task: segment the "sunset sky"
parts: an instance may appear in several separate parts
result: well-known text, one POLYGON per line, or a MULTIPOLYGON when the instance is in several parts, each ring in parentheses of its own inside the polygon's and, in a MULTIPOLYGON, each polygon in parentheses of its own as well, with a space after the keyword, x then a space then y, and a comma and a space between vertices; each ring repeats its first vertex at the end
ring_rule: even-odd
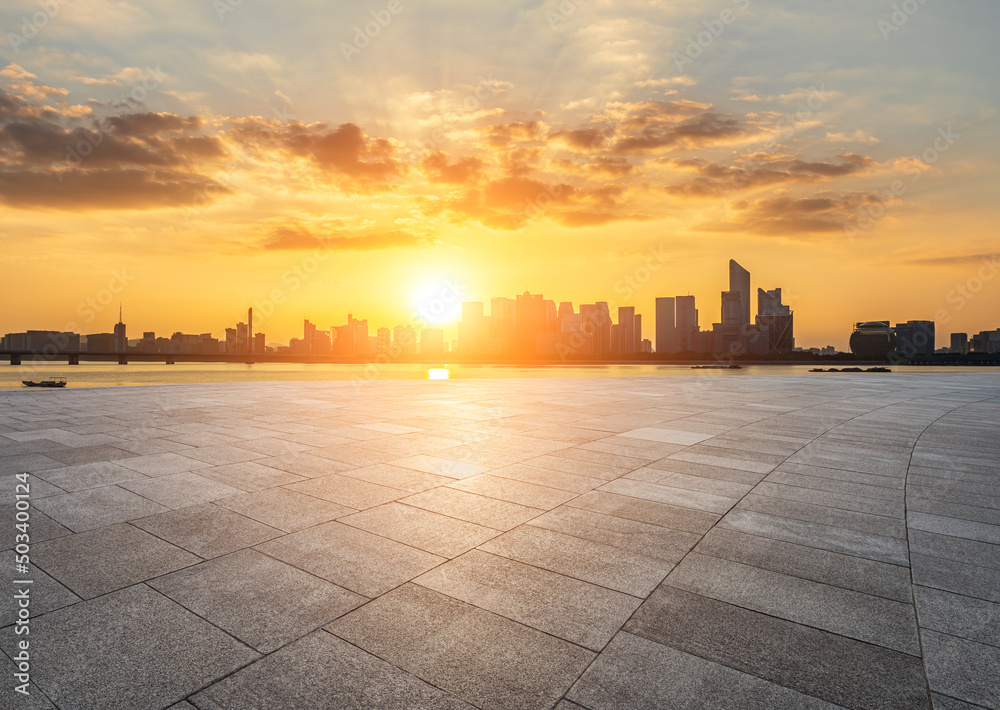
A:
POLYGON ((719 319, 719 292, 726 288, 730 257, 751 271, 753 289, 781 287, 795 312, 797 345, 846 347, 853 320, 938 319, 938 348, 947 345, 947 333, 1000 328, 1000 261, 995 260, 1000 220, 1000 62, 996 48, 1000 6, 995 0, 805 0, 632 0, 288 2, 253 0, 49 0, 6 0, 0 13, 0 332, 73 328, 81 333, 110 332, 122 301, 131 338, 145 330, 223 333, 255 303, 269 343, 300 335, 303 317, 326 327, 344 323, 349 309, 373 328, 413 322, 419 302, 456 283, 464 301, 535 291, 555 300, 636 305, 651 340, 655 297, 694 293, 705 329, 719 319))

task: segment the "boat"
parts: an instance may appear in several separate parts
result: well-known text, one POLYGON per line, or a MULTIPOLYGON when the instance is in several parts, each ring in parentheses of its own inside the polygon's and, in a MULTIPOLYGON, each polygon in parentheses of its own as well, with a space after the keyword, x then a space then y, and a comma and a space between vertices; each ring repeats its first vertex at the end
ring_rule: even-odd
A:
POLYGON ((29 387, 38 387, 59 388, 64 387, 68 384, 65 378, 55 378, 55 377, 47 380, 35 381, 26 380, 22 381, 22 385, 29 387))

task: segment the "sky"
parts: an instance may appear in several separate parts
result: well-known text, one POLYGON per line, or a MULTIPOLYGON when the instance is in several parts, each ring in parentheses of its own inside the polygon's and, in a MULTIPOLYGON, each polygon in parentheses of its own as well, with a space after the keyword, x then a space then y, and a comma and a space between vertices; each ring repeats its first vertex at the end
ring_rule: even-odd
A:
POLYGON ((696 295, 703 329, 717 321, 731 257, 751 271, 752 289, 780 287, 794 311, 797 345, 846 347, 853 321, 936 319, 940 348, 949 334, 1000 328, 998 237, 1000 58, 994 45, 1000 7, 994 0, 747 0, 344 1, 180 0, 6 0, 0 15, 0 332, 46 329, 109 333, 122 305, 131 338, 145 331, 221 334, 255 308, 255 326, 273 343, 301 336, 304 317, 324 327, 345 323, 348 311, 375 327, 443 319, 454 338, 453 303, 534 292, 557 301, 636 306, 650 340, 656 296, 696 295))

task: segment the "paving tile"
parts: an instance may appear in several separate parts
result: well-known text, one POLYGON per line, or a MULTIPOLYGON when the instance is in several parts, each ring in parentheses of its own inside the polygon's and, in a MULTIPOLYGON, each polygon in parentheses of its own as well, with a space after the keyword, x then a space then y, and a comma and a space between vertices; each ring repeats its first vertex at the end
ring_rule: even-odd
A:
MULTIPOLYGON (((28 510, 28 529, 32 545, 60 536, 71 534, 71 531, 37 510, 28 510)), ((17 543, 16 536, 23 533, 14 526, 18 524, 16 516, 18 512, 14 503, 0 506, 0 520, 10 522, 0 525, 0 549, 4 550, 13 549, 17 543)))
POLYGON ((755 492, 741 499, 737 509, 810 522, 871 534, 906 539, 906 529, 902 516, 892 517, 830 507, 825 505, 770 497, 759 495, 755 492))
POLYGON ((673 565, 663 560, 634 553, 607 545, 532 526, 522 526, 481 545, 481 550, 529 564, 638 597, 645 597, 659 584, 673 565))
POLYGON ((482 551, 473 550, 415 579, 415 583, 599 652, 637 608, 640 601, 634 597, 482 551))
POLYGON ((532 520, 527 524, 600 543, 646 556, 657 558, 673 564, 679 561, 700 539, 698 535, 605 514, 590 510, 568 506, 561 506, 532 520))
POLYGON ((459 481, 451 482, 448 487, 480 495, 526 506, 548 510, 576 497, 576 493, 488 474, 481 474, 459 481))
POLYGON ((201 710, 319 710, 357 710, 363 708, 450 710, 473 710, 473 706, 324 631, 317 631, 265 657, 195 695, 193 700, 201 710))
POLYGON ((366 597, 379 596, 445 561, 442 557, 336 522, 330 522, 287 535, 257 546, 256 550, 366 597))
POLYGON ((284 488, 275 488, 220 499, 214 502, 218 505, 269 526, 285 532, 293 532, 357 512, 353 509, 284 488))
MULTIPOLYGON (((34 683, 30 681, 30 660, 28 671, 29 678, 27 683, 22 683, 24 679, 14 676, 20 670, 7 656, 0 654, 0 671, 11 685, 5 687, 0 699, 1 706, 6 710, 56 710, 56 708, 34 683)), ((30 645, 28 651, 30 655, 30 645)))
POLYGON ((667 577, 665 584, 720 601, 828 631, 916 656, 920 655, 916 621, 912 604, 894 601, 726 560, 691 553, 667 577))
POLYGON ((242 448, 276 457, 295 454, 303 452, 315 447, 280 438, 258 438, 253 440, 243 441, 236 445, 242 448))
POLYGON ((911 552, 912 575, 914 584, 926 586, 993 601, 1000 602, 1000 570, 960 562, 939 557, 931 557, 911 552))
POLYGON ((121 460, 115 464, 148 476, 153 477, 187 472, 205 468, 211 464, 172 452, 167 452, 150 455, 143 455, 121 460))
POLYGON ((490 470, 489 466, 482 466, 467 462, 423 454, 393 460, 389 462, 395 466, 408 468, 453 479, 463 479, 490 470))
POLYGON ((502 530, 509 530, 540 514, 542 510, 479 495, 447 487, 442 487, 403 498, 400 502, 486 527, 502 530))
POLYGON ((741 498, 755 488, 751 485, 701 476, 671 472, 648 467, 644 467, 631 472, 625 475, 624 479, 637 480, 677 488, 686 489, 736 499, 741 498))
POLYGON ((765 474, 770 472, 776 467, 777 463, 767 463, 730 458, 718 455, 713 455, 694 453, 690 453, 686 451, 682 451, 673 454, 669 457, 676 460, 687 461, 725 468, 729 468, 756 473, 765 474))
POLYGON ((619 436, 637 439, 689 446, 711 438, 713 436, 680 430, 652 427, 643 427, 630 431, 622 432, 619 436))
POLYGON ((240 490, 194 473, 189 472, 150 478, 145 478, 120 484, 124 488, 168 508, 173 509, 210 502, 219 498, 240 494, 240 490))
POLYGON ((580 475, 524 464, 514 464, 507 466, 503 466, 490 471, 491 475, 512 479, 581 494, 601 486, 605 482, 603 479, 580 475))
POLYGON ((909 710, 929 707, 925 678, 919 658, 741 608, 663 585, 650 596, 623 629, 642 637, 845 707, 858 708, 896 708, 909 710))
POLYGON ((921 627, 993 646, 1000 646, 1000 603, 984 600, 918 585, 914 585, 914 594, 921 627))
POLYGON ((577 507, 626 519, 696 533, 703 534, 719 521, 720 515, 672 505, 604 492, 597 490, 582 495, 568 502, 568 506, 577 507))
POLYGON ((928 681, 933 691, 987 708, 1000 707, 1000 648, 986 645, 925 629, 922 634, 928 681))
POLYGON ((461 554, 498 535, 500 531, 404 504, 393 502, 340 518, 340 522, 420 549, 442 557, 451 558, 461 554))
POLYGON ((220 445, 202 446, 184 451, 182 455, 214 465, 223 465, 243 462, 266 458, 268 455, 235 446, 226 444, 218 444, 220 445))
POLYGON ((725 513, 737 503, 739 499, 726 497, 663 485, 654 484, 622 478, 605 484, 600 489, 601 491, 626 496, 721 514, 725 513))
POLYGON ((682 710, 701 710, 705 708, 789 710, 831 710, 840 707, 728 667, 648 640, 628 633, 620 633, 582 676, 569 692, 568 697, 593 710, 659 710, 663 708, 682 710))
POLYGON ((134 521, 136 526, 156 536, 206 559, 219 556, 252 546, 281 535, 281 531, 211 503, 207 503, 144 518, 134 521))
POLYGON ((37 472, 35 475, 36 479, 41 479, 67 492, 73 492, 135 480, 144 479, 145 475, 111 462, 97 462, 37 472))
POLYGON ((149 584, 155 589, 261 653, 268 653, 301 637, 364 603, 367 599, 254 550, 241 550, 153 580, 149 584))
POLYGON ((719 527, 710 531, 695 548, 696 552, 814 581, 902 602, 912 602, 910 572, 908 567, 890 564, 754 535, 745 534, 731 529, 719 527))
MULTIPOLYGON (((79 601, 79 597, 43 571, 36 565, 30 565, 27 572, 23 574, 15 571, 16 554, 13 550, 0 552, 0 564, 7 573, 8 592, 4 594, 0 600, 0 627, 5 627, 13 624, 18 620, 19 602, 14 595, 26 589, 30 600, 28 610, 29 618, 55 610, 79 601), (31 584, 17 585, 11 583, 15 580, 31 580, 31 584)), ((5 688, 4 693, 9 692, 5 688)))
POLYGON ((359 510, 377 506, 408 495, 407 491, 380 485, 338 474, 333 474, 292 484, 285 488, 290 490, 332 502, 340 505, 359 510))
POLYGON ((32 501, 33 505, 54 520, 75 532, 80 532, 156 514, 168 510, 163 506, 117 486, 112 485, 71 493, 53 496, 32 501))
POLYGON ((604 463, 601 459, 591 460, 561 456, 564 452, 558 451, 551 454, 530 459, 527 463, 532 466, 605 480, 613 480, 643 465, 646 460, 629 457, 616 456, 592 452, 580 451, 584 454, 591 454, 591 458, 603 456, 611 463, 604 463))
POLYGON ((329 630, 355 645, 479 707, 489 710, 514 710, 549 707, 555 704, 594 657, 593 653, 497 615, 416 585, 408 584, 333 622, 329 630))
POLYGON ((310 453, 295 454, 259 459, 254 462, 259 465, 281 470, 305 478, 313 478, 325 476, 354 468, 353 465, 314 455, 310 453))
POLYGON ((95 445, 60 449, 47 452, 48 456, 67 465, 76 465, 104 461, 111 461, 133 457, 134 453, 108 445, 95 445))
POLYGON ((912 528, 909 532, 910 548, 912 552, 935 557, 941 557, 956 561, 994 569, 1000 569, 1000 544, 992 544, 961 537, 938 534, 912 528))
POLYGON ((273 467, 265 465, 258 461, 250 461, 241 463, 218 466, 197 470, 198 475, 236 489, 247 492, 258 491, 308 480, 307 478, 273 467))
POLYGON ((434 488, 452 482, 452 478, 428 473, 388 464, 375 464, 367 467, 355 468, 344 471, 341 475, 366 481, 380 485, 415 493, 434 488))
MULTIPOLYGON (((32 679, 45 694, 59 706, 90 710, 109 710, 115 708, 134 710, 154 710, 171 705, 212 682, 229 674, 258 657, 255 652, 145 585, 137 585, 39 617, 32 622, 31 647, 33 654, 32 679)), ((11 653, 12 636, 5 639, 5 651, 11 653)))
POLYGON ((55 468, 62 468, 66 466, 64 462, 37 452, 14 455, 0 456, 0 475, 14 474, 28 472, 32 473, 55 468))
POLYGON ((145 581, 199 562, 200 558, 129 524, 118 524, 91 531, 55 539, 33 545, 31 555, 33 560, 38 566, 82 598, 87 599, 145 581))
MULTIPOLYGON (((19 500, 25 500, 17 497, 24 493, 24 488, 18 488, 25 482, 23 478, 18 478, 18 474, 9 474, 0 477, 0 505, 13 505, 19 500)), ((33 474, 29 474, 27 481, 29 501, 33 502, 39 499, 66 493, 63 489, 49 483, 33 474)))
POLYGON ((1000 545, 1000 526, 979 522, 917 512, 908 512, 907 519, 907 524, 909 528, 917 530, 998 545, 1000 545))

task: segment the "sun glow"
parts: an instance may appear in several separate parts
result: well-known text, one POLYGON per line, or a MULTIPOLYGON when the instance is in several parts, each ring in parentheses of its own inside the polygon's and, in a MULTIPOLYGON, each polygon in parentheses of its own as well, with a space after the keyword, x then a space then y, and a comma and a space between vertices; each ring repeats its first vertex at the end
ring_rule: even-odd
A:
POLYGON ((456 322, 461 319, 463 293, 457 281, 453 280, 439 280, 426 283, 415 291, 411 300, 414 318, 432 326, 442 326, 456 322))

